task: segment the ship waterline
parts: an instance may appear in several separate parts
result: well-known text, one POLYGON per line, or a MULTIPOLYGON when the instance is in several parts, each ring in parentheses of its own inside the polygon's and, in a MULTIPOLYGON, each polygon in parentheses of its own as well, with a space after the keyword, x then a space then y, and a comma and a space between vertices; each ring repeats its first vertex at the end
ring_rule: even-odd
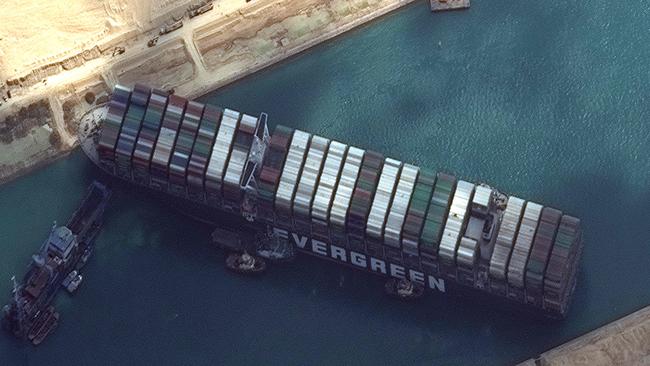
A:
POLYGON ((274 239, 285 241, 299 250, 383 275, 409 279, 443 293, 457 287, 493 295, 553 317, 565 317, 576 283, 576 274, 582 250, 580 221, 555 209, 504 194, 485 184, 473 184, 442 172, 438 173, 355 147, 280 125, 269 135, 266 113, 256 118, 233 110, 207 106, 137 84, 132 90, 118 85, 97 125, 82 125, 82 146, 86 154, 109 175, 200 205, 246 218, 255 231, 273 233, 274 239))

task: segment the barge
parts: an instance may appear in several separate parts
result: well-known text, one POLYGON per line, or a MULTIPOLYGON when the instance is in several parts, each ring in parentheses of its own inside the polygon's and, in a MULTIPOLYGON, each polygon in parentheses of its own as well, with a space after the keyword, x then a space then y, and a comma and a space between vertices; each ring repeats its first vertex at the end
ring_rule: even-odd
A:
MULTIPOLYGON (((440 293, 469 292, 489 294, 558 319, 566 315, 576 283, 576 275, 583 247, 580 220, 553 208, 505 194, 486 184, 469 182, 444 172, 436 172, 337 141, 280 125, 270 135, 266 114, 253 116, 230 109, 206 105, 136 83, 133 89, 117 85, 108 104, 97 109, 80 123, 81 146, 90 159, 109 175, 141 187, 194 212, 198 220, 217 223, 224 216, 239 220, 234 226, 250 237, 262 237, 270 243, 348 265, 361 270, 410 281, 440 293)), ((233 241, 250 248, 251 244, 237 239, 233 241)))
POLYGON ((3 307, 2 326, 18 338, 30 340, 34 345, 38 345, 51 333, 58 323, 59 316, 52 304, 61 287, 67 287, 73 291, 68 282, 73 283, 74 290, 79 285, 80 279, 79 272, 86 263, 93 250, 95 238, 101 227, 102 217, 111 192, 102 184, 95 181, 91 184, 83 201, 65 226, 53 225, 47 239, 40 248, 39 252, 34 254, 22 283, 13 278, 14 284, 11 302, 3 307), (69 277, 73 277, 71 281, 66 281, 69 277))

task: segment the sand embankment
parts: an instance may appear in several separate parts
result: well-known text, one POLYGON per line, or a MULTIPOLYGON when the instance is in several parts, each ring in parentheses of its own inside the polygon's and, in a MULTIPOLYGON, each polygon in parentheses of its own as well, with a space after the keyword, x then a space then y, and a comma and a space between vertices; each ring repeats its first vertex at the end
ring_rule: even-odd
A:
POLYGON ((546 352, 534 359, 526 361, 518 366, 533 366, 537 365, 550 366, 575 366, 579 365, 590 366, 605 366, 650 365, 650 306, 649 306, 566 343, 546 352))
POLYGON ((222 0, 214 2, 214 9, 190 20, 187 15, 188 6, 200 0, 133 1, 123 0, 55 0, 43 2, 9 0, 0 16, 0 157, 0 183, 71 150, 75 145, 75 120, 95 104, 95 99, 106 95, 112 86, 119 82, 129 85, 139 81, 165 89, 173 88, 181 95, 198 96, 286 58, 406 4, 413 0, 254 0, 248 3, 243 0, 222 0), (160 37, 154 47, 148 47, 147 42, 157 35, 159 28, 182 16, 184 24, 182 28, 160 37), (45 103, 48 112, 34 124, 19 112, 35 103, 45 103))

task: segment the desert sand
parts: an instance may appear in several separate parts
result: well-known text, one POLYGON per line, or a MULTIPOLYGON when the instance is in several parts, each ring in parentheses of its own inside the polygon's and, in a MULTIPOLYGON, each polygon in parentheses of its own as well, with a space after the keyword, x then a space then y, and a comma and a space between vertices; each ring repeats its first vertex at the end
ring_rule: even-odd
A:
POLYGON ((528 360, 518 366, 534 366, 538 365, 549 366, 605 366, 650 365, 650 307, 647 307, 613 322, 544 353, 535 359, 528 360))
POLYGON ((413 1, 409 0, 252 0, 216 0, 212 10, 190 19, 187 13, 190 6, 200 4, 202 0, 69 0, 27 1, 7 0, 0 15, 0 184, 68 152, 77 145, 75 134, 78 118, 93 107, 95 98, 104 98, 116 83, 130 85, 141 82, 192 97, 203 94, 284 59, 413 1), (160 28, 179 19, 183 19, 183 27, 160 37, 151 48, 146 43, 158 35, 160 28), (28 110, 31 118, 24 118, 28 110))

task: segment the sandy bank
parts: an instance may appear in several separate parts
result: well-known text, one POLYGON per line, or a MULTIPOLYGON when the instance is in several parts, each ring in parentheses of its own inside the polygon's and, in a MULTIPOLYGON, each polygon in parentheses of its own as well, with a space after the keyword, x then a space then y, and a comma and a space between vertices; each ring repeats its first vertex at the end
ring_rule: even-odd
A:
POLYGON ((241 78, 411 2, 412 0, 258 0, 247 3, 243 0, 222 0, 215 2, 213 10, 191 19, 185 14, 183 28, 159 37, 156 46, 148 47, 146 42, 157 35, 159 27, 184 15, 189 4, 199 2, 184 0, 147 1, 110 0, 84 0, 40 2, 10 0, 8 14, 0 15, 0 31, 11 35, 0 39, 0 55, 5 55, 0 66, 0 75, 8 79, 0 81, 0 98, 10 92, 12 97, 7 100, 0 99, 0 127, 22 108, 40 100, 45 100, 51 113, 47 125, 50 130, 37 127, 28 128, 32 140, 3 138, 0 128, 0 153, 11 157, 0 161, 0 182, 5 181, 48 159, 71 150, 75 145, 74 135, 76 118, 93 106, 84 100, 87 93, 98 98, 118 82, 130 85, 138 81, 166 89, 173 88, 182 95, 198 96, 241 78), (11 28, 21 20, 26 19, 25 26, 34 25, 23 38, 11 28), (28 16, 32 13, 42 14, 46 20, 43 25, 28 16), (62 3, 79 12, 69 17, 62 3), (124 53, 115 52, 115 47, 123 47, 124 53), (51 34, 47 35, 47 27, 51 27, 51 34), (21 47, 26 51, 18 54, 21 47))
POLYGON ((650 306, 649 306, 604 326, 576 339, 544 353, 536 359, 530 359, 519 366, 533 366, 537 365, 550 366, 577 366, 582 365, 586 366, 645 365, 650 365, 650 306))

